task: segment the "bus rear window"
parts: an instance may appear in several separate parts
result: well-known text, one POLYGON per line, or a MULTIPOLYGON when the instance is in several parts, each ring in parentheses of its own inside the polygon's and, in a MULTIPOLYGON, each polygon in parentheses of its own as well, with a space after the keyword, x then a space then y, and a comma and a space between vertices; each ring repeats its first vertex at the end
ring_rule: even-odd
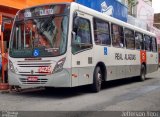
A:
POLYGON ((156 38, 152 37, 152 43, 151 47, 152 45, 152 50, 153 52, 157 52, 157 45, 156 38))

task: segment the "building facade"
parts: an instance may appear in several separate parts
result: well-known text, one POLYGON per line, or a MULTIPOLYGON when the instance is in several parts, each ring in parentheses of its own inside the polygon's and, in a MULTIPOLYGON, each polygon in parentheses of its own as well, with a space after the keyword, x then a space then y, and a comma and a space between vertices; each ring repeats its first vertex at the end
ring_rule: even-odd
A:
POLYGON ((127 22, 138 27, 142 28, 151 32, 155 33, 157 37, 157 41, 159 45, 160 43, 160 30, 155 27, 154 22, 154 9, 152 7, 152 0, 126 0, 126 2, 125 2, 128 7, 128 20, 127 22))

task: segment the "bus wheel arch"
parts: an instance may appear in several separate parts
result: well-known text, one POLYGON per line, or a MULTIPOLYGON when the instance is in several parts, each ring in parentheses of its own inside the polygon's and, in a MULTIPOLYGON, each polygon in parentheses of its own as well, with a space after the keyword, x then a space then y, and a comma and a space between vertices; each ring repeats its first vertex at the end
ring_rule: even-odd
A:
POLYGON ((146 78, 146 74, 147 68, 146 67, 146 63, 142 63, 141 65, 140 72, 139 80, 142 81, 144 81, 146 78))
POLYGON ((147 73, 147 69, 146 64, 144 61, 141 66, 144 65, 146 71, 147 73))
POLYGON ((93 84, 91 86, 93 92, 99 92, 101 88, 102 82, 105 81, 106 75, 106 67, 104 63, 102 62, 101 62, 97 63, 97 65, 95 67, 93 74, 93 84))
POLYGON ((106 78, 107 74, 107 70, 105 64, 103 62, 99 62, 97 63, 95 69, 98 65, 99 66, 101 70, 103 75, 102 80, 103 81, 105 81, 107 77, 106 78))

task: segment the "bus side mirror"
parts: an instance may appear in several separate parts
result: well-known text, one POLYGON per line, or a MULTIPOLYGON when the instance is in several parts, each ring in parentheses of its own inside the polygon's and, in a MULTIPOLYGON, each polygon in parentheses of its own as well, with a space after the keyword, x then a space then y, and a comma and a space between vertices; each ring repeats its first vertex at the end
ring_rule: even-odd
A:
POLYGON ((73 17, 74 20, 78 15, 78 13, 76 12, 74 12, 73 17))
POLYGON ((72 33, 72 45, 80 45, 81 43, 81 37, 77 35, 73 30, 72 33))
MULTIPOLYGON (((73 30, 76 34, 77 32, 77 31, 79 23, 79 17, 76 15, 74 15, 73 22, 73 30)), ((76 14, 78 13, 73 13, 76 14)))
POLYGON ((80 37, 77 35, 78 31, 79 21, 78 13, 76 11, 73 16, 73 25, 72 38, 72 45, 75 45, 80 43, 81 41, 80 37))
POLYGON ((76 41, 76 34, 73 30, 72 33, 72 46, 76 41))

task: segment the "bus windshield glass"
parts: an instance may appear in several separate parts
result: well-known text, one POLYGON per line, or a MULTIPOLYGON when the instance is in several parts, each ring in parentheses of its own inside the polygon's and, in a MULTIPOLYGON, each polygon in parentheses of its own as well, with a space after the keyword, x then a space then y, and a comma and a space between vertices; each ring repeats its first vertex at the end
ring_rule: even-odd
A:
POLYGON ((69 9, 69 5, 65 4, 60 4, 56 5, 48 5, 30 8, 29 9, 21 10, 16 16, 11 36, 10 47, 10 53, 9 53, 11 57, 19 58, 30 57, 28 58, 37 57, 53 57, 61 55, 65 53, 67 48, 67 37, 68 27, 69 9))

